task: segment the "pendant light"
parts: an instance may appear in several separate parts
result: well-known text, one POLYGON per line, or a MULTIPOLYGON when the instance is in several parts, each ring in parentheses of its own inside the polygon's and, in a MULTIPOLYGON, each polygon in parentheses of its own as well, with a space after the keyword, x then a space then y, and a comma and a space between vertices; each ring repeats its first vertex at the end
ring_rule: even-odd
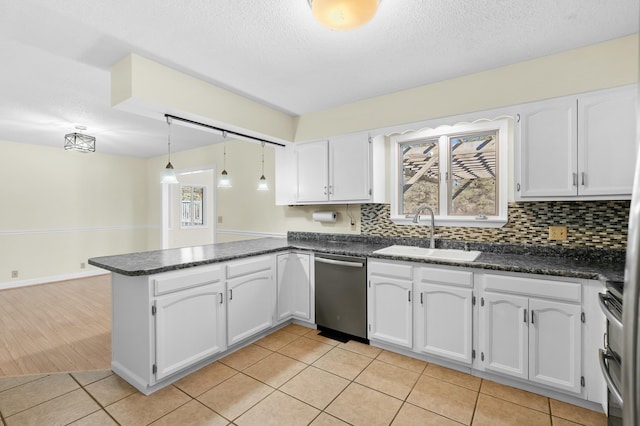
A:
POLYGON ((312 10, 313 15, 319 23, 328 28, 333 30, 344 31, 357 28, 369 22, 376 14, 380 0, 307 0, 312 10))
POLYGON ((259 191, 268 191, 269 189, 267 181, 264 175, 264 150, 265 142, 262 142, 262 174, 259 180, 259 181, 257 189, 259 191))
MULTIPOLYGON (((224 142, 223 153, 223 170, 219 179, 218 186, 220 188, 228 188, 232 187, 232 185, 230 179, 226 170, 226 141, 224 142)), ((226 140, 226 132, 223 132, 223 136, 226 140)))
POLYGON ((168 126, 168 162, 163 172, 163 177, 162 175, 161 183, 166 184, 177 184, 179 183, 176 176, 175 172, 170 160, 171 150, 171 120, 168 116, 166 118, 168 126))

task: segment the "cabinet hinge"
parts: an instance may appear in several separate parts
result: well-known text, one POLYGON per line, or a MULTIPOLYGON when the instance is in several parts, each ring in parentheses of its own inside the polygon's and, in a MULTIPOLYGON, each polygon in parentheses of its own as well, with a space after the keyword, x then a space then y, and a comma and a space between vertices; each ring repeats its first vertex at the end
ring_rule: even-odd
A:
POLYGON ((369 134, 368 139, 368 143, 371 144, 372 142, 372 138, 369 134))
POLYGON ((586 322, 586 316, 584 312, 582 312, 581 315, 581 322, 584 323, 586 322))
POLYGON ((476 299, 475 295, 472 295, 472 306, 475 306, 476 304, 476 299))
POLYGON ((484 354, 485 353, 481 352, 481 361, 485 362, 484 361, 484 354))
POLYGON ((369 331, 371 331, 371 327, 372 328, 370 323, 368 326, 369 331))
POLYGON ((482 298, 481 296, 481 306, 483 307, 485 303, 484 300, 483 296, 482 298))
POLYGON ((152 305, 151 309, 151 313, 152 315, 156 315, 156 306, 154 305, 152 305))
POLYGON ((152 367, 152 373, 155 374, 157 373, 157 366, 155 363, 152 367))
POLYGON ((581 376, 580 383, 581 383, 581 387, 585 387, 585 380, 584 376, 581 376))
POLYGON ((369 189, 369 194, 371 197, 372 193, 372 189, 369 189))
POLYGON ((521 115, 519 114, 520 113, 516 114, 516 122, 519 123, 521 119, 521 115))
POLYGON ((369 279, 368 284, 369 288, 371 288, 371 282, 369 279))
POLYGON ((472 359, 475 359, 476 357, 476 351, 474 350, 472 350, 472 359))

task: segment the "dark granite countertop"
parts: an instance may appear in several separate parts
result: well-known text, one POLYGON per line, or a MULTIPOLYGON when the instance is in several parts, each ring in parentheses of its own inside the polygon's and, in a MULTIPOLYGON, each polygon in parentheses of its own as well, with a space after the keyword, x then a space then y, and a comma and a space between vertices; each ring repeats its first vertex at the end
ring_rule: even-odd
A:
POLYGON ((622 281, 624 277, 624 250, 572 249, 563 247, 470 242, 438 240, 437 247, 476 250, 483 252, 475 262, 458 262, 372 254, 374 251, 394 244, 426 246, 427 239, 377 237, 337 234, 297 233, 291 232, 287 238, 266 238, 184 248, 153 251, 101 257, 89 259, 89 264, 123 275, 134 276, 147 275, 264 254, 294 249, 305 250, 322 253, 408 261, 419 263, 467 267, 488 270, 504 271, 610 281, 622 281))

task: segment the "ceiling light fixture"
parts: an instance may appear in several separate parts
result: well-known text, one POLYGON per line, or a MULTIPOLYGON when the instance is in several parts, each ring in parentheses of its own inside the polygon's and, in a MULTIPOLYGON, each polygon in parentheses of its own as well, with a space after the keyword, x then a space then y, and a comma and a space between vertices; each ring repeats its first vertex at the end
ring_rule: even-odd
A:
POLYGON ((259 181, 257 189, 259 191, 268 191, 269 189, 267 181, 264 175, 264 150, 265 142, 262 142, 262 174, 259 180, 259 181))
MULTIPOLYGON (((228 188, 232 187, 232 185, 230 179, 226 170, 226 141, 224 142, 223 153, 223 170, 219 179, 218 186, 218 187, 223 188, 228 188)), ((223 139, 227 137, 227 131, 223 132, 223 139)))
POLYGON ((376 14, 380 0, 307 0, 317 21, 324 26, 333 30, 344 31, 357 28, 369 22, 376 14))
MULTIPOLYGON (((64 149, 76 151, 84 153, 95 152, 95 146, 96 138, 92 136, 86 135, 81 133, 73 132, 75 133, 65 134, 65 142, 64 149)), ((80 125, 74 127, 79 130, 86 130, 86 126, 78 126, 80 125)))
POLYGON ((165 117, 168 125, 168 162, 163 172, 163 177, 162 175, 161 183, 166 184, 175 184, 179 183, 177 179, 176 175, 170 160, 171 150, 171 120, 169 117, 165 117))

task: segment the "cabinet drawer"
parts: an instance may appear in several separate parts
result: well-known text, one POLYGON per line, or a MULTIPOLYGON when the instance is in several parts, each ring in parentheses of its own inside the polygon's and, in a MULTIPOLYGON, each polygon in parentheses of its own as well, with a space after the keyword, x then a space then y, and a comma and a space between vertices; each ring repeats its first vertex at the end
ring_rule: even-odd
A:
POLYGON ((273 265, 273 257, 269 256, 263 256, 255 258, 249 258, 234 262, 227 265, 227 278, 232 278, 249 274, 269 269, 271 269, 273 265))
POLYGON ((419 270, 419 277, 422 282, 432 282, 449 284, 466 287, 473 287, 473 273, 469 271, 448 270, 444 269, 425 267, 421 267, 419 270))
POLYGON ((411 280, 413 275, 412 273, 413 267, 410 265, 393 263, 379 262, 372 262, 374 261, 368 263, 368 272, 376 275, 392 277, 411 280))
POLYGON ((521 277, 515 276, 486 274, 481 277, 481 286, 483 290, 490 291, 541 297, 568 301, 573 302, 581 302, 581 284, 574 282, 560 281, 556 279, 539 279, 531 277, 521 277))
POLYGON ((178 271, 174 271, 156 275, 153 279, 154 289, 154 293, 156 296, 201 285, 220 281, 223 277, 223 266, 219 265, 213 266, 206 266, 183 270, 178 271))

